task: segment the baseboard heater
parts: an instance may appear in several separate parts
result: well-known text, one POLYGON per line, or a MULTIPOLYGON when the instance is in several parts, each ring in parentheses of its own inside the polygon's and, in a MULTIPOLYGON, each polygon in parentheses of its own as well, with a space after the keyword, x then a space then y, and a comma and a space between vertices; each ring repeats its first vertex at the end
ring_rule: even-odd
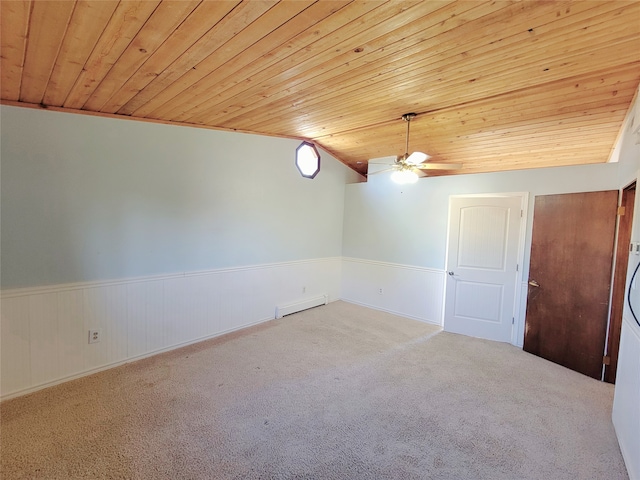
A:
POLYGON ((288 304, 280 306, 276 306, 275 318, 281 318, 284 316, 299 312, 305 310, 322 305, 326 305, 328 302, 328 294, 318 296, 314 297, 293 303, 288 304))

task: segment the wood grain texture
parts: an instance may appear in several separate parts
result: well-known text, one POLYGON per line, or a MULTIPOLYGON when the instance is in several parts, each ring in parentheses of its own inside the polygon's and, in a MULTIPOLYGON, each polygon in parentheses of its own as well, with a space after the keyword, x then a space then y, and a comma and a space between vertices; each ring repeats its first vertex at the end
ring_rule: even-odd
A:
POLYGON ((274 2, 244 2, 232 10, 205 35, 201 40, 182 55, 175 66, 170 70, 166 70, 153 81, 145 91, 141 92, 142 97, 132 99, 125 107, 123 113, 134 111, 134 116, 144 117, 183 90, 208 73, 206 66, 203 62, 217 51, 219 47, 235 36, 240 34, 245 25, 252 22, 270 9, 274 2))
POLYGON ((397 155, 404 151, 404 126, 400 116, 410 111, 418 113, 412 128, 411 148, 429 153, 435 162, 465 164, 459 171, 431 171, 430 175, 469 173, 606 162, 640 81, 640 2, 621 0, 486 1, 424 0, 250 0, 206 1, 195 0, 45 1, 1 1, 2 49, 0 79, 2 100, 97 114, 111 114, 164 122, 311 140, 357 171, 366 173, 368 159, 397 155))
POLYGON ((75 6, 75 2, 69 1, 38 1, 33 3, 31 12, 27 46, 21 83, 20 100, 29 103, 40 103, 47 87, 60 46, 66 33, 70 18, 75 6))
POLYGON ((614 384, 616 379, 622 326, 626 292, 626 279, 629 256, 630 252, 629 245, 631 238, 631 232, 635 201, 636 183, 622 191, 621 205, 624 209, 623 215, 619 215, 619 222, 615 264, 611 305, 610 321, 608 333, 606 354, 609 358, 609 364, 605 366, 604 381, 614 384))
POLYGON ((0 85, 1 98, 11 100, 19 100, 20 90, 26 45, 29 16, 31 5, 31 1, 16 1, 12 2, 4 1, 0 3, 0 17, 2 21, 2 27, 0 31, 0 48, 1 52, 0 61, 0 71, 2 75, 0 85))
POLYGON ((43 103, 49 105, 59 105, 63 104, 99 38, 118 5, 118 1, 91 2, 82 0, 77 3, 72 16, 63 42, 45 92, 43 103))
POLYGON ((609 191, 537 196, 535 201, 529 281, 536 281, 539 287, 529 286, 524 342, 524 350, 594 378, 601 379, 608 318, 618 191, 609 191))
POLYGON ((133 1, 121 2, 108 23, 92 53, 78 76, 70 93, 63 103, 64 107, 77 109, 82 108, 86 101, 117 61, 122 53, 159 4, 160 0, 154 1, 139 0, 133 1))
POLYGON ((193 109, 204 109, 223 98, 228 98, 233 95, 228 89, 242 90, 244 82, 238 82, 238 78, 251 78, 254 82, 278 69, 269 69, 276 61, 289 57, 289 51, 306 39, 311 40, 307 34, 309 27, 313 25, 318 33, 319 25, 313 23, 331 13, 341 6, 341 2, 316 4, 305 11, 309 15, 297 15, 255 43, 252 49, 248 49, 222 65, 215 52, 200 63, 197 67, 198 73, 190 72, 174 85, 181 90, 177 96, 149 114, 156 118, 174 118, 179 121, 193 116, 193 109), (284 48, 278 48, 279 54, 265 56, 264 51, 273 51, 283 40, 288 40, 295 36, 284 48), (193 102, 194 96, 206 95, 207 100, 203 102, 193 102), (219 93, 215 95, 205 94, 213 90, 219 93), (327 6, 331 9, 328 13, 327 6))
POLYGON ((85 103, 84 108, 89 110, 108 111, 103 109, 105 104, 129 76, 137 70, 174 31, 197 6, 200 0, 188 1, 165 1, 161 3, 122 54, 115 65, 111 68, 98 87, 85 103))
POLYGON ((101 110, 113 113, 117 111, 134 96, 185 53, 184 47, 189 47, 203 36, 206 32, 229 12, 236 4, 232 2, 202 2, 189 16, 171 35, 118 90, 101 110), (201 18, 206 18, 208 22, 203 22, 201 18))
MULTIPOLYGON (((436 9, 439 3, 419 4, 404 2, 396 2, 381 6, 347 24, 342 25, 339 29, 313 43, 303 50, 287 57, 257 78, 258 82, 251 79, 245 80, 241 86, 242 90, 229 99, 235 103, 230 105, 224 103, 216 106, 217 115, 215 121, 226 121, 252 111, 254 106, 259 106, 283 95, 289 96, 298 91, 298 83, 302 78, 314 78, 322 73, 327 62, 334 66, 348 60, 344 57, 345 53, 351 58, 361 52, 352 52, 350 46, 357 45, 356 50, 363 48, 362 44, 388 30, 397 28, 407 22, 413 15, 420 15, 414 9, 420 6, 430 12, 436 9), (382 18, 392 17, 393 21, 384 22, 384 26, 379 26, 382 18), (238 102, 238 95, 242 102, 238 102)), ((194 111, 190 111, 192 121, 194 111)))

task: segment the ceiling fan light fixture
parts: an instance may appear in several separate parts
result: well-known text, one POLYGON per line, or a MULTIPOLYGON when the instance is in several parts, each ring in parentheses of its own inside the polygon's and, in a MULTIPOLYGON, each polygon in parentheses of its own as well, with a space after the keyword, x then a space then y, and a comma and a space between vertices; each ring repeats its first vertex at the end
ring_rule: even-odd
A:
POLYGON ((417 182, 419 177, 413 170, 407 169, 398 170, 394 171, 391 175, 391 180, 396 183, 401 185, 408 184, 412 184, 417 182))
POLYGON ((409 154, 409 145, 410 121, 418 115, 414 113, 407 113, 401 117, 407 124, 405 153, 396 157, 393 164, 383 163, 385 165, 390 165, 390 168, 380 169, 368 172, 368 176, 394 170, 390 177, 393 182, 401 185, 415 183, 420 177, 423 170, 454 170, 462 168, 464 164, 458 163, 441 163, 427 162, 431 157, 427 154, 417 151, 409 154))

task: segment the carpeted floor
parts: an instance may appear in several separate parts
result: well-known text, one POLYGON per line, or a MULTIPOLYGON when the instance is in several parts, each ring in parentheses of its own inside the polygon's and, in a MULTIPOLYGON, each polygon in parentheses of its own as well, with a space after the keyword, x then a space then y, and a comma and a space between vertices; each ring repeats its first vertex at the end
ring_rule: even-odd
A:
POLYGON ((437 327, 342 302, 337 302, 246 330, 163 354, 6 402, 1 405, 1 479, 300 479, 611 479, 628 479, 610 419, 613 387, 528 354, 512 346, 439 332, 437 327))

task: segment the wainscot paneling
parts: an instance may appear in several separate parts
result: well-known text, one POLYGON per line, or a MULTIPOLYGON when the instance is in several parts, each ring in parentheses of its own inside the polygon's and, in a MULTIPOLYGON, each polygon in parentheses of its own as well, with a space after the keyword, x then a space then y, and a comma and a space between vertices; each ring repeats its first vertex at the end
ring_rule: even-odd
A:
POLYGON ((342 300, 418 320, 441 325, 442 321, 443 297, 445 277, 445 272, 440 270, 353 258, 343 258, 342 275, 342 300))
POLYGON ((324 294, 332 301, 340 299, 341 257, 310 260, 131 279, 6 290, 2 292, 0 332, 0 393, 3 400, 139 358, 219 335, 274 318, 276 305, 285 304, 324 294), (100 330, 101 342, 89 344, 89 330, 100 330))
POLYGON ((624 457, 630 480, 640 480, 640 423, 640 327, 632 320, 625 317, 623 321, 620 344, 612 418, 622 453, 624 457))

